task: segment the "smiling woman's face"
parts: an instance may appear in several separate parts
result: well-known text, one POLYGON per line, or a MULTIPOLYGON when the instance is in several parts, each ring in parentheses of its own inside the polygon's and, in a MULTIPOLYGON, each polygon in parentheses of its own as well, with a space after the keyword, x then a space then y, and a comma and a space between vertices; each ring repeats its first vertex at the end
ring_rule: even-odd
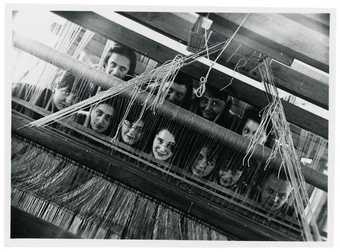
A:
POLYGON ((200 151, 198 155, 196 157, 192 167, 192 172, 195 176, 200 177, 205 177, 209 175, 215 167, 216 163, 216 156, 212 157, 209 157, 209 149, 207 146, 203 146, 200 151))
POLYGON ((153 141, 152 151, 155 158, 155 159, 159 160, 164 161, 168 160, 173 154, 173 150, 175 143, 175 136, 166 129, 162 129, 164 130, 159 131, 157 135, 155 137, 153 141))

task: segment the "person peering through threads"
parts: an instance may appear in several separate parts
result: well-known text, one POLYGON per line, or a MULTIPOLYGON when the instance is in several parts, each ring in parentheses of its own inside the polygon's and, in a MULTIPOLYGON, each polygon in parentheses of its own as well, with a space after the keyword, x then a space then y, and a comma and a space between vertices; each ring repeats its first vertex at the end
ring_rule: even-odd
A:
MULTIPOLYGON (((247 187, 250 183, 251 178, 253 177, 258 165, 258 162, 251 158, 249 161, 249 167, 247 159, 243 164, 243 159, 246 154, 226 149, 226 154, 227 152, 225 164, 227 164, 219 170, 217 179, 217 183, 224 187, 236 189, 239 188, 242 193, 247 187)), ((252 138, 259 127, 261 120, 258 112, 254 109, 247 109, 241 121, 240 128, 238 131, 242 136, 249 140, 252 138)), ((264 145, 267 139, 267 133, 263 131, 260 139, 259 144, 264 145)))
POLYGON ((118 139, 122 142, 136 149, 140 150, 144 150, 146 146, 146 142, 147 132, 151 130, 153 122, 153 117, 149 111, 145 111, 142 116, 140 116, 142 111, 141 105, 134 104, 131 108, 126 117, 122 122, 119 131, 118 139))
POLYGON ((219 149, 220 149, 218 144, 209 142, 205 142, 204 144, 198 145, 198 147, 196 151, 196 155, 194 155, 194 159, 191 166, 191 172, 194 176, 198 178, 211 180, 214 175, 214 172, 218 166, 218 162, 220 154, 221 154, 219 149))
MULTIPOLYGON (((191 105, 192 101, 192 80, 187 76, 183 73, 179 72, 176 77, 174 81, 168 91, 166 98, 166 100, 170 102, 186 109, 189 109, 191 105)), ((170 84, 169 82, 166 84, 170 84)))
POLYGON ((219 91, 212 87, 207 86, 205 92, 202 97, 196 98, 194 102, 196 107, 197 114, 210 121, 214 122, 223 127, 230 129, 236 119, 236 117, 230 114, 229 110, 231 105, 231 101, 229 95, 231 94, 227 91, 219 91))
MULTIPOLYGON (((70 71, 67 71, 61 75, 61 78, 57 79, 56 83, 52 89, 48 88, 41 89, 38 87, 27 84, 19 83, 15 83, 12 90, 12 97, 15 97, 26 100, 35 105, 43 108, 50 112, 54 113, 75 103, 81 100, 83 100, 89 97, 93 94, 90 89, 87 82, 85 80, 81 80, 80 76, 74 74, 70 71)), ((14 108, 19 110, 35 119, 41 118, 38 114, 31 112, 27 109, 25 109, 20 106, 14 106, 14 108)))
MULTIPOLYGON (((96 132, 100 134, 108 135, 111 131, 113 124, 113 119, 118 112, 117 110, 122 107, 126 99, 120 96, 117 96, 112 99, 106 102, 100 102, 96 104, 91 107, 90 111, 79 111, 78 114, 77 122, 86 126, 92 129, 96 132), (82 118, 84 114, 88 118, 82 118)), ((129 48, 125 46, 120 44, 116 44, 115 46, 109 49, 103 61, 102 65, 97 68, 101 69, 106 73, 110 75, 114 76, 125 81, 128 77, 133 75, 135 70, 136 64, 136 55, 134 51, 129 48)), ((94 93, 98 93, 98 87, 96 87, 94 93)))
POLYGON ((78 112, 76 122, 88 128, 92 129, 95 133, 106 135, 110 135, 114 128, 114 124, 116 116, 116 111, 114 106, 113 99, 109 99, 104 101, 95 103, 89 111, 82 111, 78 112))
POLYGON ((134 72, 136 67, 136 61, 137 61, 135 52, 129 48, 125 46, 120 44, 116 44, 116 45, 108 50, 108 52, 103 61, 103 65, 101 67, 104 71, 106 73, 110 75, 112 75, 120 79, 125 80, 126 80, 134 76, 134 72))
POLYGON ((160 124, 156 127, 155 128, 153 136, 151 144, 152 144, 150 149, 150 145, 149 148, 151 153, 154 159, 158 160, 159 161, 165 161, 171 163, 174 159, 175 154, 176 154, 178 130, 175 125, 171 124, 167 124, 166 120, 164 125, 164 120, 159 120, 160 124))
POLYGON ((258 202, 262 208, 273 216, 280 216, 284 217, 289 216, 296 217, 296 215, 292 201, 291 195, 292 197, 293 188, 289 180, 287 175, 283 169, 278 170, 269 165, 267 169, 261 172, 261 176, 256 177, 256 186, 252 187, 251 196, 254 200, 258 202))
MULTIPOLYGON (((192 95, 193 88, 192 85, 192 79, 185 74, 179 71, 173 81, 167 80, 162 87, 162 92, 167 92, 165 97, 166 101, 170 102, 174 104, 183 108, 188 109, 191 107, 193 98, 192 95)), ((160 83, 156 82, 158 81, 155 81, 150 83, 144 88, 149 92, 153 92, 151 93, 155 94, 159 91, 159 87, 155 86, 160 83)))

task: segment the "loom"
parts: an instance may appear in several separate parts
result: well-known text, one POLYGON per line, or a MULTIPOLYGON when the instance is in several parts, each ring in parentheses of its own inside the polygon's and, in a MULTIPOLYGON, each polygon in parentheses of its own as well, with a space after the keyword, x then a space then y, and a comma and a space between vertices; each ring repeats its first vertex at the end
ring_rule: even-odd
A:
MULTIPOLYGON (((170 204, 180 209, 184 209, 188 216, 196 216, 213 225, 223 233, 216 235, 214 228, 206 226, 211 238, 220 235, 222 239, 229 236, 233 239, 246 239, 283 239, 299 239, 299 232, 293 231, 289 234, 285 231, 271 233, 274 229, 267 227, 256 229, 253 220, 243 220, 238 216, 233 222, 232 217, 239 208, 245 212, 250 210, 236 202, 228 210, 221 214, 217 214, 216 208, 221 202, 221 197, 193 183, 173 174, 166 174, 168 181, 163 186, 159 183, 155 186, 169 192, 173 195, 177 194, 170 182, 172 180, 177 182, 184 191, 190 188, 188 193, 180 199, 171 199, 170 204), (214 203, 210 206, 203 207, 196 195, 207 198, 214 203), (226 221, 226 223, 219 223, 218 218, 210 220, 208 216, 213 212, 226 221), (228 230, 227 226, 231 223, 235 226, 228 230), (242 224, 241 228, 235 225, 242 224), (245 231, 243 227, 250 230, 245 231)), ((138 167, 134 169, 127 167, 134 163, 117 157, 104 161, 109 156, 100 155, 95 147, 77 147, 79 141, 67 136, 55 137, 62 134, 49 129, 30 128, 24 127, 30 120, 14 113, 13 118, 13 131, 17 134, 38 143, 79 163, 84 164, 111 179, 116 179, 161 200, 170 200, 161 193, 155 196, 149 185, 152 179, 145 175, 137 174, 140 185, 133 185, 133 181, 128 178, 127 174, 136 174, 138 167), (119 161, 125 167, 122 172, 110 171, 107 167, 114 166, 119 167, 119 161), (89 153, 89 148, 92 155, 99 156, 98 160, 93 160, 89 157, 83 156, 78 153, 89 153), (70 143, 72 152, 67 153, 63 150, 70 143), (47 138, 55 140, 50 143, 47 138), (144 185, 150 189, 145 189, 144 185), (106 166, 106 168, 99 167, 106 166)), ((16 47, 57 66, 81 75, 96 83, 103 88, 122 85, 122 81, 116 78, 108 76, 77 62, 69 56, 47 47, 39 43, 14 34, 13 41, 16 47)), ((166 102, 156 108, 159 113, 181 125, 189 126, 203 135, 209 135, 230 147, 245 153, 250 142, 233 132, 201 118, 175 105, 166 102)), ((306 181, 311 184, 327 191, 327 176, 303 166, 302 172, 306 181)), ((82 237, 100 238, 99 231, 103 229, 102 234, 106 232, 106 235, 111 232, 111 237, 133 237, 133 231, 123 231, 124 227, 119 231, 106 231, 106 226, 97 226, 95 231, 86 231, 90 224, 86 223, 82 237)), ((267 147, 256 146, 254 153, 254 158, 260 160, 267 160, 270 155, 270 151, 267 147)), ((171 212, 171 207, 166 206, 164 210, 160 206, 157 213, 153 210, 154 214, 161 216, 160 211, 169 211, 175 216, 178 212, 171 212)), ((97 136, 104 146, 113 148, 106 139, 97 136)), ((126 90, 122 94, 127 97, 132 96, 132 91, 126 90)), ((281 164, 281 160, 277 159, 273 162, 278 169, 281 164)), ((140 95, 136 98, 141 102, 145 101, 146 96, 140 95)), ((187 219, 186 214, 182 214, 184 222, 188 223, 192 220, 187 219)), ((152 203, 143 198, 139 200, 151 205, 157 203, 152 203)), ((153 229, 153 234, 156 239, 159 229, 153 229)), ((73 130, 77 130, 76 126, 65 125, 73 130)), ((149 162, 142 161, 146 166, 153 167, 149 162)), ((155 172, 164 175, 164 171, 159 170, 155 172)), ((124 153, 119 147, 116 153, 124 153)), ((150 233, 144 237, 152 237, 150 233)), ((229 196, 224 196, 227 201, 229 196)), ((179 232, 174 230, 173 234, 179 232)))

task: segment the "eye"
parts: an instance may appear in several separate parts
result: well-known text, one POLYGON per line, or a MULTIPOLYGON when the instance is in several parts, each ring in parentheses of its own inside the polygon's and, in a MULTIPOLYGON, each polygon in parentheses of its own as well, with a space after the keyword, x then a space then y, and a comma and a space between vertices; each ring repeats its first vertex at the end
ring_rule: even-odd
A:
POLYGON ((126 72, 127 70, 127 68, 125 67, 120 67, 120 71, 122 72, 126 72))
POLYGON ((243 133, 248 134, 250 133, 250 130, 247 128, 246 127, 243 131, 243 133))
POLYGON ((279 193, 278 196, 280 199, 284 199, 286 196, 286 194, 284 193, 279 193))
POLYGON ((174 143, 168 143, 167 146, 167 148, 171 150, 172 151, 174 147, 174 143))
POLYGON ((135 131, 140 132, 142 131, 142 127, 138 126, 139 127, 132 127, 135 131))
POLYGON ((111 62, 111 67, 116 67, 118 65, 114 62, 111 62))
POLYGON ((107 121, 111 121, 109 120, 113 117, 110 115, 105 115, 104 119, 107 121))
POLYGON ((163 139, 158 137, 157 140, 159 144, 163 144, 164 140, 163 139))
POLYGON ((180 93, 177 93, 176 95, 178 99, 183 99, 184 98, 184 94, 180 93))
POLYGON ((97 116, 101 116, 103 113, 103 111, 99 110, 97 110, 96 113, 97 116))
POLYGON ((203 106, 207 105, 209 101, 206 97, 202 97, 200 101, 201 106, 203 106))
POLYGON ((211 166, 213 166, 214 165, 214 161, 208 161, 208 165, 211 166))

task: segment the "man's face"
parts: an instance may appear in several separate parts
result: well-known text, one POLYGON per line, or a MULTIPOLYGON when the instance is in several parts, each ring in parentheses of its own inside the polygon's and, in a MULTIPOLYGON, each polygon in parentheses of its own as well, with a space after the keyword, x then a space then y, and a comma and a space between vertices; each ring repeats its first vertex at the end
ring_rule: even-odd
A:
POLYGON ((230 169, 228 170, 220 170, 219 172, 219 176, 218 183, 223 186, 225 187, 229 187, 232 186, 237 183, 240 178, 242 174, 242 172, 241 170, 237 170, 233 171, 230 169))
POLYGON ((169 89, 166 99, 171 102, 177 105, 182 105, 183 102, 187 91, 187 87, 185 85, 181 85, 174 82, 173 82, 172 86, 169 89))
POLYGON ((70 87, 63 87, 61 88, 56 88, 54 89, 54 93, 52 97, 52 101, 57 109, 60 110, 71 105, 72 105, 73 102, 75 98, 75 94, 68 88, 70 87))
POLYGON ((99 104, 91 111, 90 118, 90 124, 92 129, 98 133, 102 133, 106 131, 109 127, 112 119, 113 117, 114 111, 113 107, 107 104, 99 104))
POLYGON ((274 211, 280 209, 287 201, 292 189, 288 181, 283 180, 279 179, 274 175, 270 175, 266 182, 265 183, 261 193, 261 203, 264 208, 268 210, 274 211))
POLYGON ((193 164, 192 168, 192 172, 195 176, 200 177, 205 177, 209 175, 215 167, 216 163, 216 156, 212 157, 208 157, 209 151, 208 147, 205 146, 201 148, 201 149, 193 164))
MULTIPOLYGON (((245 138, 251 139, 255 134, 259 126, 259 123, 251 119, 248 119, 244 127, 243 128, 242 132, 242 136, 247 137, 245 138)), ((262 144, 264 144, 266 142, 267 138, 266 134, 263 132, 259 143, 262 144)))
POLYGON ((140 139, 142 135, 143 132, 144 122, 141 120, 134 122, 133 123, 127 120, 124 120, 122 127, 121 134, 122 139, 126 144, 133 145, 137 143, 140 139))
POLYGON ((214 98, 210 93, 206 92, 204 96, 200 98, 200 102, 199 103, 202 114, 203 117, 211 121, 214 121, 217 117, 219 115, 222 113, 226 106, 226 104, 224 100, 218 98, 214 98))
POLYGON ((109 59, 105 69, 105 72, 110 75, 112 75, 118 78, 123 79, 126 75, 128 72, 130 68, 130 61, 127 57, 120 54, 114 53, 113 52, 109 59))
POLYGON ((154 157, 158 160, 160 160, 164 161, 170 158, 173 154, 173 150, 175 143, 175 137, 166 129, 162 129, 155 137, 153 143, 152 149, 154 157))

